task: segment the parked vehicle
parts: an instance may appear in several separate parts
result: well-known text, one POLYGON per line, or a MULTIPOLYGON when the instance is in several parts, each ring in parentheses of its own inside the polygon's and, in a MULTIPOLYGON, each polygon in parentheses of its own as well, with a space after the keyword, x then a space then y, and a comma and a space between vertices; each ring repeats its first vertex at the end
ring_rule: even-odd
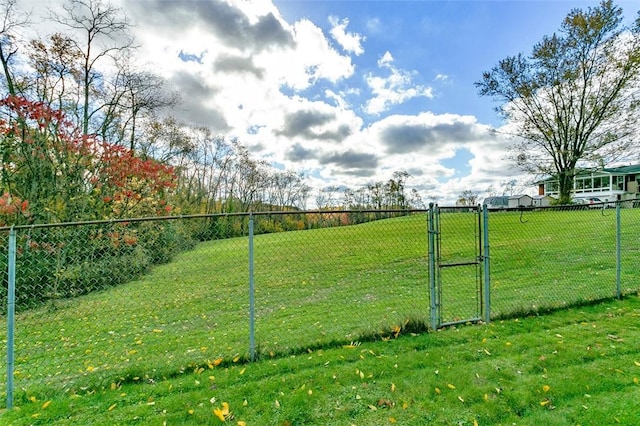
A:
POLYGON ((585 209, 589 207, 589 204, 587 200, 583 198, 574 198, 571 200, 571 204, 575 207, 573 208, 581 209, 585 209))
POLYGON ((600 208, 614 208, 616 203, 609 203, 597 197, 590 197, 588 198, 574 198, 572 201, 574 204, 585 205, 589 208, 595 209, 600 208))
POLYGON ((592 198, 587 198, 586 200, 589 205, 590 208, 599 208, 603 206, 602 204, 603 202, 600 198, 594 197, 590 197, 592 198))

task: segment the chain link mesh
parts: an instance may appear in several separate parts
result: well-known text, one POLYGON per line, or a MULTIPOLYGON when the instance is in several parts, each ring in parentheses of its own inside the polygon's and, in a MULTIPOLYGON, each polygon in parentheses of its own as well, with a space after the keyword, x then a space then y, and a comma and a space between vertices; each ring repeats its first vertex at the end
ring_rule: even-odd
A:
MULTIPOLYGON (((16 281, 15 388, 31 394, 54 388, 71 394, 129 381, 152 381, 224 362, 236 362, 249 356, 249 215, 181 219, 98 223, 18 229, 17 236, 16 281)), ((347 344, 369 338, 386 338, 407 330, 428 315, 428 274, 426 256, 425 213, 323 213, 254 215, 255 326, 258 357, 269 357, 335 344, 347 344)), ((1 233, 3 279, 2 307, 4 320, 7 306, 7 233, 1 233)), ((6 393, 6 372, 2 371, 0 389, 6 393)), ((6 325, 0 332, 6 342, 6 325)))
MULTIPOLYGON (((232 363, 249 357, 250 305, 250 255, 253 259, 256 356, 263 358, 374 339, 390 339, 401 333, 426 331, 430 318, 427 212, 344 212, 298 212, 105 222, 17 229, 15 363, 15 389, 25 394, 61 390, 71 394, 124 382, 151 381, 222 363, 232 363), (251 252, 248 235, 252 219, 255 236, 251 252)), ((587 208, 489 212, 492 318, 508 317, 616 296, 616 209, 587 208)), ((481 276, 476 265, 444 268, 440 277, 442 321, 473 318, 481 310, 481 276)), ((479 215, 471 211, 442 209, 439 237, 442 262, 463 263, 482 258, 479 215)), ((620 282, 623 294, 639 290, 640 208, 621 208, 620 282)), ((0 232, 0 266, 4 284, 0 292, 3 323, 0 336, 6 343, 8 232, 0 232)), ((6 394, 6 371, 0 374, 0 393, 6 394)))
MULTIPOLYGON (((489 215, 489 223, 491 266, 491 317, 501 317, 548 310, 614 297, 617 293, 616 284, 616 209, 603 205, 597 205, 592 208, 581 205, 572 207, 496 212, 489 215)), ((638 262, 632 260, 640 232, 639 225, 640 209, 621 209, 621 235, 624 242, 622 249, 624 256, 622 263, 624 272, 621 283, 623 292, 637 291, 638 262)))

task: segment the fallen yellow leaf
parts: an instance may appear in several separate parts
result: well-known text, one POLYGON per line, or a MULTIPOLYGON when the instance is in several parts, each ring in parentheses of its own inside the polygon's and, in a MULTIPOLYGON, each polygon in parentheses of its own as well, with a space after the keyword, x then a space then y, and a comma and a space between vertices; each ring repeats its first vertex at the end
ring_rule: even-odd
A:
POLYGON ((213 410, 213 411, 217 418, 223 422, 226 422, 227 418, 230 416, 229 405, 227 402, 222 402, 222 408, 217 408, 213 410))
POLYGON ((456 389, 456 387, 452 384, 447 384, 448 388, 451 389, 456 389))
POLYGON ((544 392, 548 392, 550 390, 550 386, 546 385, 543 385, 542 388, 544 392))
POLYGON ((222 422, 225 422, 226 420, 223 413, 222 414, 222 410, 218 408, 217 408, 213 410, 214 415, 222 422))
POLYGON ((42 406, 43 411, 45 409, 50 405, 52 401, 50 400, 46 401, 42 406))
POLYGON ((116 403, 112 404, 112 405, 108 407, 108 411, 111 411, 118 405, 116 403))

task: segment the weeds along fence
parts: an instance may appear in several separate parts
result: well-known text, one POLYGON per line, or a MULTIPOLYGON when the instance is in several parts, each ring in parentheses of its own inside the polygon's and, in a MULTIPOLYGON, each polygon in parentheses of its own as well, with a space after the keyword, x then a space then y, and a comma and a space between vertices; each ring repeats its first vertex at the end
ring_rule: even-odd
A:
POLYGON ((125 382, 151 382, 189 372, 196 373, 246 360, 266 358, 377 339, 391 339, 403 333, 420 332, 451 321, 471 319, 469 305, 487 309, 492 319, 582 303, 638 291, 640 271, 640 208, 566 210, 548 209, 485 212, 486 225, 475 208, 451 209, 434 207, 429 211, 370 211, 288 212, 136 219, 22 227, 0 229, 0 266, 4 283, 0 294, 2 326, 0 337, 7 347, 6 368, 0 377, 0 389, 8 406, 24 404, 33 396, 42 401, 52 392, 66 392, 70 398, 125 382), (453 268, 445 268, 446 261, 463 257, 490 261, 453 268), (428 217, 436 209, 440 210, 438 226, 433 228, 428 217), (485 251, 481 236, 489 235, 485 251), (489 283, 490 297, 482 293, 489 283))

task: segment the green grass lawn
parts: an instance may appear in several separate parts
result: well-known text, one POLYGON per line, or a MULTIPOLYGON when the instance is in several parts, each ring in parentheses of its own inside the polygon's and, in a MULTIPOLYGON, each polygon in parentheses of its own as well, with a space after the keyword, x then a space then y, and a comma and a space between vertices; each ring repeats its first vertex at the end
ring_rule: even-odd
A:
POLYGON ((563 310, 549 315, 499 321, 489 324, 446 329, 433 333, 399 335, 397 339, 350 345, 264 360, 249 364, 241 362, 188 370, 169 378, 108 383, 101 387, 78 388, 65 392, 23 392, 18 408, 1 415, 5 424, 224 424, 217 415, 224 416, 223 404, 229 404, 225 424, 268 425, 331 424, 342 425, 422 425, 426 424, 461 425, 562 425, 637 424, 637 402, 640 395, 640 298, 632 295, 623 301, 613 301, 587 307, 563 310))
MULTIPOLYGON (((624 399, 606 402, 605 395, 623 382, 629 395, 639 396, 631 375, 637 357, 637 299, 558 313, 553 316, 413 335, 424 330, 429 318, 426 217, 418 215, 332 229, 319 229, 257 236, 255 242, 256 334, 259 362, 247 364, 249 341, 248 247, 246 237, 204 243, 133 282, 69 301, 57 301, 39 309, 19 313, 16 319, 16 410, 2 414, 6 422, 20 424, 63 422, 69 416, 68 424, 179 423, 220 423, 212 411, 228 401, 235 420, 254 424, 321 424, 335 416, 334 424, 386 424, 423 424, 428 420, 448 424, 521 423, 520 417, 536 423, 587 424, 589 414, 607 424, 615 418, 624 423, 624 399), (599 392, 588 391, 594 374, 580 375, 582 365, 623 371, 603 377, 599 392), (629 368, 612 367, 629 353, 629 368), (560 370, 575 373, 577 378, 562 379, 560 370), (587 409, 574 405, 588 394, 587 409), (555 359, 553 377, 543 370, 555 359), (476 375, 470 376, 469 362, 477 363, 476 375), (537 352, 538 366, 526 365, 537 352), (554 353, 560 344, 573 349, 554 353), (592 321, 597 327, 583 327, 592 321)), ((492 302, 494 319, 612 297, 615 293, 615 218, 598 211, 571 212, 505 213, 491 215, 492 302)), ((474 273, 459 267, 443 276, 444 319, 464 318, 476 309, 477 287, 474 273)), ((475 244, 473 214, 442 214, 442 258, 466 258, 475 244)), ((623 245, 623 290, 637 291, 639 226, 640 210, 625 210, 623 245)))

